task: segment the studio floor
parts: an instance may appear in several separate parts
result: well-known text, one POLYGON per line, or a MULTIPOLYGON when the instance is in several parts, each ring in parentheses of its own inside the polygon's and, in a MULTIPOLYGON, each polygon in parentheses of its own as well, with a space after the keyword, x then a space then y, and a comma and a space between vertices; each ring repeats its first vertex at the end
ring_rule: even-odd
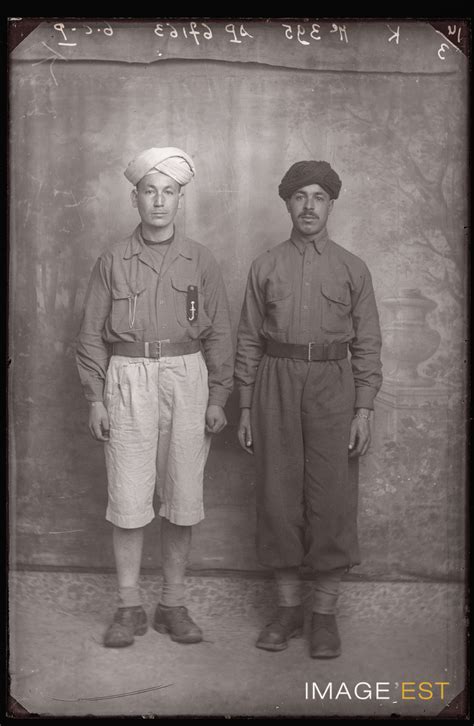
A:
MULTIPOLYGON (((179 645, 151 628, 128 649, 104 649, 101 637, 115 610, 115 577, 111 574, 12 571, 10 575, 9 652, 10 696, 30 714, 61 716, 294 716, 318 718, 332 716, 437 716, 465 687, 465 630, 463 585, 454 583, 403 583, 344 581, 338 616, 343 648, 342 657, 327 662, 309 658, 307 635, 291 640, 287 650, 274 654, 255 648, 254 643, 260 628, 268 622, 273 608, 273 581, 245 575, 207 576, 196 574, 188 576, 188 610, 204 631, 204 641, 194 645, 179 645)), ((161 575, 146 574, 141 578, 145 609, 151 617, 160 593, 161 575)))

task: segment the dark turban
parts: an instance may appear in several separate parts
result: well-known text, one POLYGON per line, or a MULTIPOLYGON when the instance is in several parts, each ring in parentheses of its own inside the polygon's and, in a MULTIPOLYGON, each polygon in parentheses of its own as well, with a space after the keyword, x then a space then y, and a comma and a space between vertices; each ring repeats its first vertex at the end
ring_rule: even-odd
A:
POLYGON ((323 188, 329 195, 331 199, 337 199, 342 185, 341 181, 338 175, 332 168, 328 162, 322 161, 308 160, 310 161, 301 161, 293 164, 283 177, 278 189, 280 197, 285 200, 289 199, 294 192, 303 187, 312 184, 317 184, 323 188))

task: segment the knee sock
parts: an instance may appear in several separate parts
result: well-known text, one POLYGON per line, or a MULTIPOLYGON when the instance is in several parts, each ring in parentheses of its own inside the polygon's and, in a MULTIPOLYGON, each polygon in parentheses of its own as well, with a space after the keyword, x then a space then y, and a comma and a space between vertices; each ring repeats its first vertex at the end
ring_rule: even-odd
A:
POLYGON ((118 592, 118 607, 134 607, 142 605, 142 601, 139 586, 140 567, 142 552, 144 528, 126 529, 115 526, 113 528, 113 546, 117 572, 118 592))
POLYGON ((319 573, 313 585, 313 602, 312 611, 316 613, 325 614, 335 614, 340 588, 340 582, 346 569, 339 569, 326 573, 319 573))
POLYGON ((125 607, 134 607, 142 605, 142 600, 139 587, 137 584, 137 586, 127 587, 119 587, 118 596, 118 607, 122 608, 125 607))
POLYGON ((185 574, 187 561, 190 551, 192 532, 192 527, 176 525, 162 517, 161 524, 161 534, 163 583, 160 604, 166 607, 177 607, 185 604, 185 574))
POLYGON ((278 605, 284 607, 294 607, 302 604, 302 584, 298 568, 278 568, 275 572, 278 605))

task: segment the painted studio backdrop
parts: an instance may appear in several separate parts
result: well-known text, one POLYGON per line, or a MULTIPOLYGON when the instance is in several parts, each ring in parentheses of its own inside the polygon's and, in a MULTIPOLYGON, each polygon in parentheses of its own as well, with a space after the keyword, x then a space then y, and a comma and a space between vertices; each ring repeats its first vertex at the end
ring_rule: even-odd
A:
MULTIPOLYGON (((10 161, 11 228, 10 247, 10 474, 11 550, 13 566, 113 568, 110 525, 105 521, 106 481, 102 445, 93 441, 87 429, 87 410, 75 365, 74 348, 86 287, 93 264, 105 246, 134 229, 138 219, 123 172, 130 159, 147 146, 182 146, 195 159, 196 179, 187 187, 180 221, 188 235, 210 247, 221 266, 230 301, 235 333, 249 264, 259 253, 289 237, 290 219, 276 189, 292 162, 312 158, 329 160, 344 182, 328 226, 332 238, 367 261, 372 274, 383 327, 384 384, 376 403, 373 445, 359 467, 361 563, 351 574, 382 579, 463 578, 464 493, 465 281, 467 59, 428 23, 286 23, 272 22, 143 22, 43 23, 22 41, 12 54, 10 69, 11 134, 10 161)), ((238 400, 234 393, 227 408, 229 427, 213 441, 205 478, 206 520, 195 528, 191 569, 256 571, 253 460, 237 447, 238 400)), ((156 568, 160 563, 155 521, 147 530, 143 567, 156 568)))

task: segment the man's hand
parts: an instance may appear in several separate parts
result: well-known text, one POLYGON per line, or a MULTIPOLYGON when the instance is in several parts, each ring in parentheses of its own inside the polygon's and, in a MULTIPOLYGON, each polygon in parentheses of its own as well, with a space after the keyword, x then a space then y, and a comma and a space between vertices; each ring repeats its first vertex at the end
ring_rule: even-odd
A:
POLYGON ((253 454, 253 443, 251 426, 250 419, 250 408, 242 408, 240 420, 238 430, 238 439, 241 446, 248 454, 253 454))
POLYGON ((223 430, 227 424, 227 420, 225 415, 224 410, 221 406, 217 405, 208 405, 206 413, 206 430, 208 433, 212 433, 216 434, 223 430))
MULTIPOLYGON (((369 418, 364 418, 355 416, 351 424, 349 448, 349 459, 358 456, 363 456, 368 450, 371 440, 370 422, 369 418)), ((357 409, 367 416, 371 415, 369 409, 357 409)))
POLYGON ((101 402, 94 402, 90 404, 89 417, 89 429, 94 439, 98 441, 107 442, 109 439, 109 419, 107 411, 103 403, 101 402))

